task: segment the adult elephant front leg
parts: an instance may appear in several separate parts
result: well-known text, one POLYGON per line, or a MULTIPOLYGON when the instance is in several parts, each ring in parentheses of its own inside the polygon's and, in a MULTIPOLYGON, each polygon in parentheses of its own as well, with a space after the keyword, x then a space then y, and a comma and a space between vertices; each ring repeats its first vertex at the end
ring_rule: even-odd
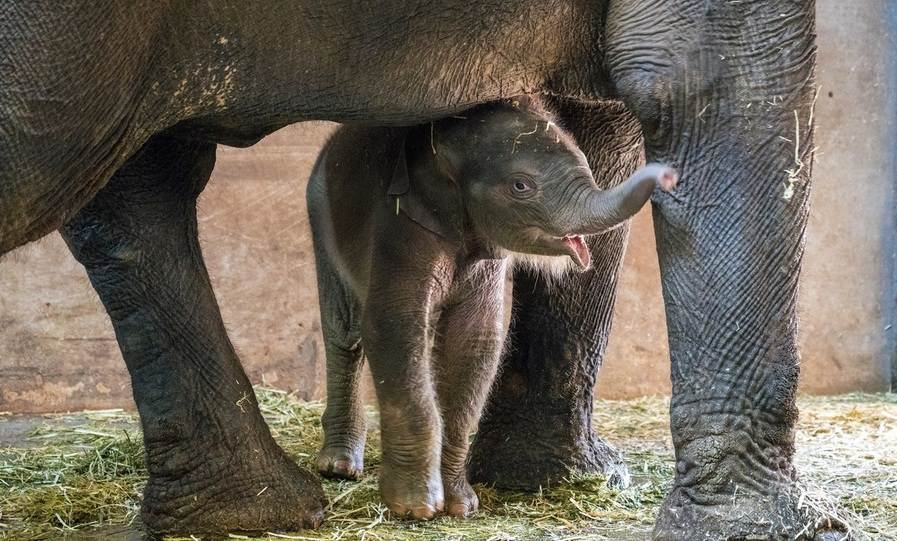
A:
POLYGON ((676 193, 657 199, 654 214, 671 351, 673 392, 671 415, 676 461, 675 485, 663 505, 653 534, 657 540, 841 539, 837 524, 814 512, 797 487, 793 457, 799 358, 796 341, 796 295, 808 209, 814 91, 814 6, 811 0, 734 2, 614 0, 608 15, 608 63, 618 90, 644 124, 648 159, 672 162, 680 167, 682 180, 676 193))
POLYGON ((143 494, 142 518, 152 532, 207 533, 238 531, 293 530, 318 525, 322 516, 323 494, 318 480, 294 464, 274 442, 260 414, 255 397, 225 331, 198 245, 195 201, 207 181, 214 163, 215 145, 157 136, 126 164, 91 202, 61 230, 71 250, 85 268, 111 319, 129 372, 143 428, 149 479, 143 494))
MULTIPOLYGON (((469 470, 471 480, 490 483, 507 488, 535 489, 568 476, 571 471, 606 474, 611 485, 624 486, 629 483, 629 474, 619 452, 594 433, 592 425, 593 389, 609 336, 617 280, 628 232, 628 225, 590 239, 593 266, 591 270, 548 282, 524 269, 518 269, 514 275, 514 307, 508 345, 500 375, 493 389, 472 448, 469 470)), ((554 103, 566 128, 572 132, 588 158, 595 177, 608 183, 603 188, 620 183, 644 162, 640 125, 621 103, 613 102, 587 105, 571 102, 554 103)))

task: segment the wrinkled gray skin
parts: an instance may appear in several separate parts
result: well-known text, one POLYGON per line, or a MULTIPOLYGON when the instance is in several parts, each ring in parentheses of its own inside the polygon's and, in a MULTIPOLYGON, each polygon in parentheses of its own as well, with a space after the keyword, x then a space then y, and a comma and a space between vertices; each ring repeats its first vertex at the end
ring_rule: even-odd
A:
MULTIPOLYGON (((324 500, 318 479, 297 467, 272 440, 220 318, 196 237, 195 202, 214 165, 215 143, 246 146, 281 126, 311 118, 410 126, 503 97, 540 92, 551 98, 601 182, 619 183, 647 160, 675 165, 682 177, 675 194, 654 197, 654 219, 669 329, 673 387, 671 411, 677 473, 656 524, 655 539, 786 539, 833 535, 800 498, 793 461, 798 367, 795 306, 810 183, 815 52, 813 0, 559 0, 323 1, 283 2, 166 0, 149 2, 0 1, 0 254, 60 229, 106 306, 127 365, 143 426, 149 476, 142 507, 143 522, 156 532, 211 532, 233 530, 286 530, 320 523, 324 500)), ((471 448, 470 473, 475 479, 531 489, 575 470, 604 472, 623 483, 627 475, 620 456, 591 427, 592 390, 607 341, 626 228, 617 228, 592 242, 592 268, 551 289, 540 278, 517 272, 511 344, 471 448)))
POLYGON ((675 172, 660 165, 647 165, 614 190, 599 190, 584 155, 538 104, 520 97, 513 101, 485 105, 455 117, 412 128, 342 128, 328 141, 317 162, 308 185, 308 207, 314 240, 327 368, 327 408, 322 419, 326 438, 318 459, 318 470, 325 476, 356 478, 362 469, 366 422, 357 390, 363 350, 369 360, 380 406, 383 459, 380 487, 383 500, 395 515, 428 520, 444 508, 451 515, 465 517, 477 509, 478 499, 467 480, 465 468, 469 440, 498 366, 503 340, 504 282, 508 259, 516 253, 532 254, 550 274, 572 262, 582 269, 590 267, 590 256, 582 235, 601 234, 623 223, 647 202, 656 184, 667 191, 675 185, 675 172))

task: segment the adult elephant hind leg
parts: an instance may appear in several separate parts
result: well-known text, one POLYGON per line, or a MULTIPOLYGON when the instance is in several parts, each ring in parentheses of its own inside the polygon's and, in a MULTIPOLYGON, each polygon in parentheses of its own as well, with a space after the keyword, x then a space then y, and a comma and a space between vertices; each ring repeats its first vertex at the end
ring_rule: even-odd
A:
POLYGON ((812 1, 702 2, 676 0, 665 3, 614 3, 608 15, 608 62, 616 87, 644 125, 648 160, 676 163, 682 179, 675 193, 660 195, 655 202, 654 217, 669 332, 673 393, 670 412, 676 465, 673 488, 661 508, 654 533, 655 540, 826 540, 847 538, 839 521, 808 502, 810 496, 799 486, 793 461, 798 373, 796 298, 808 211, 814 93, 814 7, 812 1), (682 17, 671 18, 671 9, 682 17))
MULTIPOLYGON (((499 377, 492 391, 472 448, 469 470, 472 481, 486 482, 507 488, 535 489, 568 476, 572 471, 604 474, 611 485, 621 487, 629 484, 629 473, 619 452, 594 432, 592 424, 593 389, 609 336, 617 280, 629 227, 624 226, 590 240, 593 268, 581 274, 572 274, 552 284, 521 269, 514 273, 514 308, 509 340, 499 377)), ((555 104, 563 125, 573 133, 588 158, 596 179, 605 188, 622 182, 643 163, 640 127, 634 117, 619 103, 585 104, 563 102, 555 104)))
POLYGON ((317 526, 321 520, 324 496, 316 478, 293 463, 275 443, 259 411, 253 391, 226 334, 201 255, 197 234, 195 202, 214 167, 215 145, 156 136, 128 161, 100 193, 61 230, 73 254, 84 266, 111 319, 130 377, 143 428, 149 479, 145 489, 141 513, 146 527, 154 533, 221 533, 231 531, 292 530, 317 526))

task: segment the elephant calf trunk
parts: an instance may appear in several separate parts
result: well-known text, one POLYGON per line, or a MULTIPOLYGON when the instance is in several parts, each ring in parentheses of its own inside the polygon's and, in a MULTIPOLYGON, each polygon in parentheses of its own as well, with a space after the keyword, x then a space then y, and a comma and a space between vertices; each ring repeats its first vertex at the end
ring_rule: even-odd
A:
POLYGON ((633 216, 649 199, 655 187, 667 192, 671 191, 678 183, 678 175, 674 169, 665 165, 653 163, 640 168, 621 184, 608 190, 596 190, 589 195, 584 207, 584 217, 582 229, 576 232, 583 235, 599 234, 615 228, 633 216))

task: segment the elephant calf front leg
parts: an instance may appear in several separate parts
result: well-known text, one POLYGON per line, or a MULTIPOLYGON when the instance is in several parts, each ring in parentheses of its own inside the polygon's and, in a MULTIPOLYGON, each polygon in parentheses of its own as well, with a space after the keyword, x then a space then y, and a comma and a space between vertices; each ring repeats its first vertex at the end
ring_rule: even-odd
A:
POLYGON ((406 298, 408 294, 389 288, 378 288, 378 294, 370 298, 362 322, 362 335, 375 385, 381 416, 381 443, 383 462, 380 478, 381 497, 393 514, 422 520, 432 518, 444 508, 444 498, 439 469, 441 437, 441 424, 430 376, 428 348, 428 306, 421 306, 411 310, 406 306, 398 306, 396 300, 406 298))
POLYGON ((61 230, 72 252, 84 266, 109 315, 131 377, 134 396, 141 417, 149 476, 141 509, 145 527, 156 533, 223 533, 231 531, 293 530, 316 525, 322 520, 324 496, 318 480, 292 462, 275 443, 260 414, 253 392, 226 334, 200 252, 194 203, 214 165, 215 145, 159 137, 150 142, 117 173, 105 188, 61 230))
POLYGON ((446 512, 452 516, 466 517, 478 509, 478 498, 467 479, 466 470, 470 435, 475 429, 497 370, 503 343, 504 263, 496 261, 486 264, 499 267, 488 279, 480 280, 479 274, 470 284, 476 291, 456 304, 446 307, 440 320, 435 364, 438 399, 443 419, 443 433, 441 471, 446 503, 446 512))

